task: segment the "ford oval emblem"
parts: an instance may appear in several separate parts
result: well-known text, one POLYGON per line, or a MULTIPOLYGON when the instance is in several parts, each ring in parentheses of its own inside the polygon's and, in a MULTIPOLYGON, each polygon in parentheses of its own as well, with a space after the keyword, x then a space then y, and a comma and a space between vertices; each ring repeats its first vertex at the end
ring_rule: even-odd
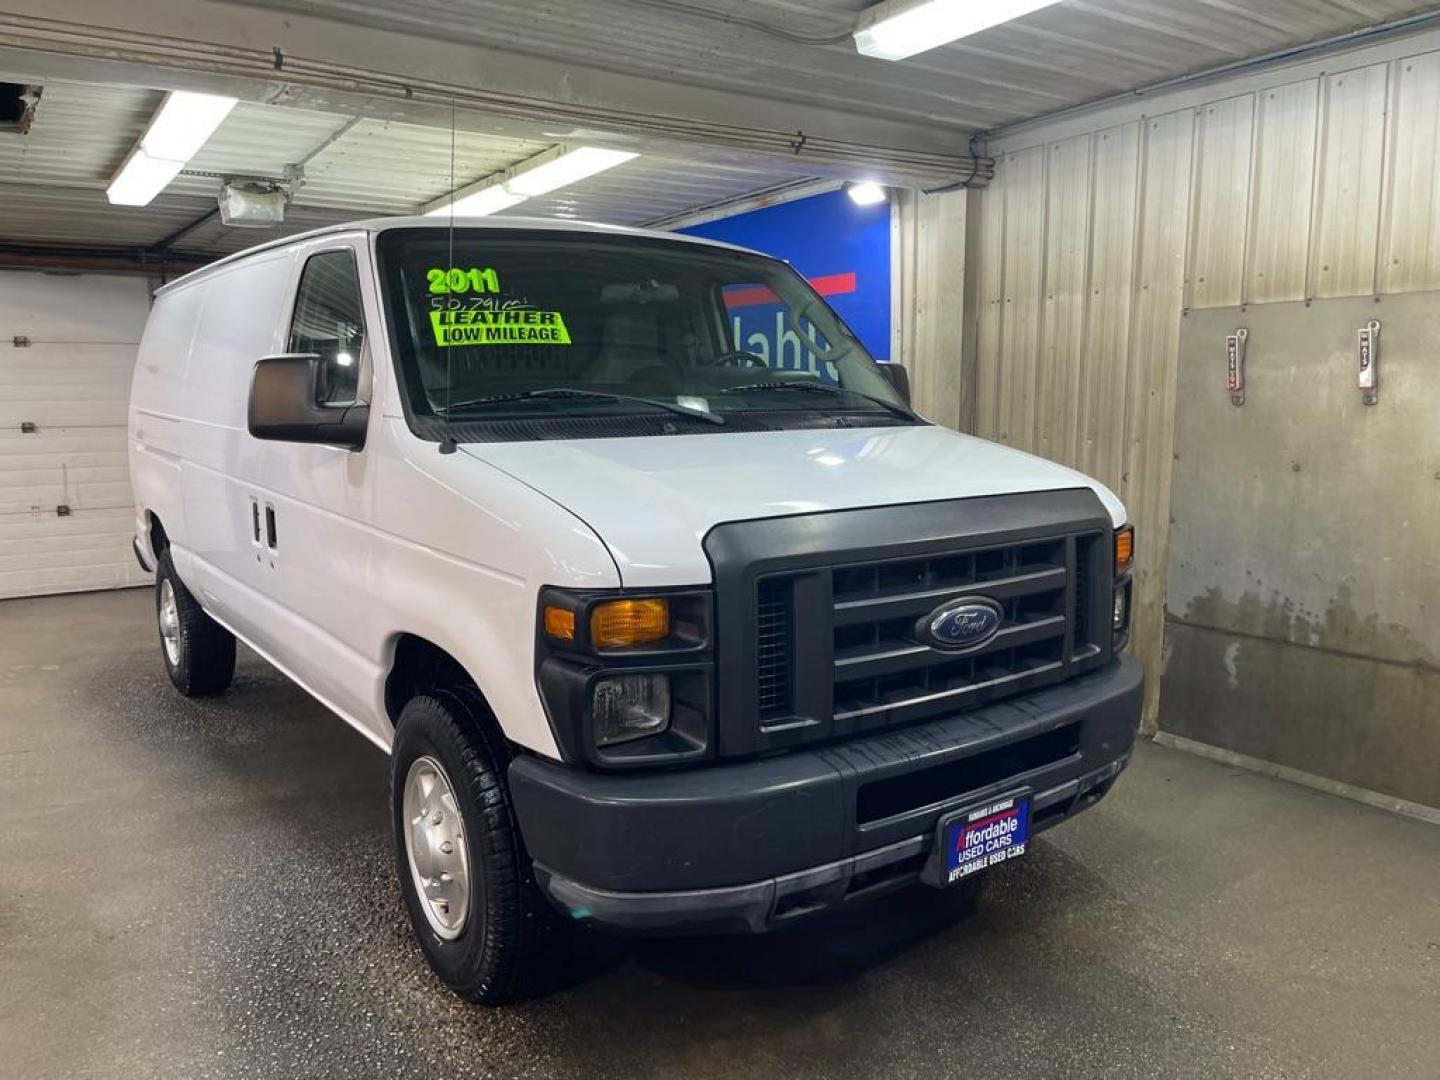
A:
POLYGON ((995 601, 981 597, 965 597, 947 602, 922 618, 918 627, 921 638, 936 648, 950 650, 968 650, 978 648, 991 640, 999 631, 1002 619, 1001 607, 995 601))

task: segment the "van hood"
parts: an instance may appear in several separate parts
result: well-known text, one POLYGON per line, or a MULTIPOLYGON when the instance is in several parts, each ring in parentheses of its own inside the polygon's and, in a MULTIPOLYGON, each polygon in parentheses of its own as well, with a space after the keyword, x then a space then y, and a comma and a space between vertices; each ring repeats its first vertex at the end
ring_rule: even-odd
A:
POLYGON ((587 523, 610 549, 625 587, 701 584, 713 576, 701 542, 713 526, 726 522, 867 507, 1082 487, 1096 491, 1117 526, 1125 522, 1125 508, 1105 486, 1071 469, 1016 450, 936 426, 810 430, 634 438, 467 444, 461 450, 506 472, 566 508, 587 523))

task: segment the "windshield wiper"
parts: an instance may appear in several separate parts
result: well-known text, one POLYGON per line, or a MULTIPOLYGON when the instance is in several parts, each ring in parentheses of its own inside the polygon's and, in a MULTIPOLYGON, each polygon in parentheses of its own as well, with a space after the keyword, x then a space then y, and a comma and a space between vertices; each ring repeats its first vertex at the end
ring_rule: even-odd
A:
POLYGON ((563 387, 498 395, 452 403, 447 407, 437 407, 436 411, 445 414, 473 407, 535 399, 544 399, 573 397, 641 404, 717 425, 723 425, 727 422, 721 416, 700 409, 652 398, 602 391, 563 387))
POLYGON ((850 388, 832 386, 820 382, 804 380, 769 380, 724 388, 718 392, 723 394, 762 390, 807 391, 831 394, 849 394, 863 399, 881 407, 894 414, 915 422, 923 422, 921 417, 908 408, 850 388))

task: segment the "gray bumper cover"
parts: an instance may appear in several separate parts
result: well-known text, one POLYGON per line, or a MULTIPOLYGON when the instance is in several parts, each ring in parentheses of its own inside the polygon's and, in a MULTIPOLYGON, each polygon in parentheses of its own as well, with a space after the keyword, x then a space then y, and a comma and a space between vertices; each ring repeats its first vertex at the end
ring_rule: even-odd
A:
POLYGON ((647 775, 589 773, 528 757, 516 758, 508 772, 517 812, 541 887, 560 908, 576 918, 630 931, 760 931, 915 880, 928 853, 939 817, 950 811, 1024 785, 1033 791, 1032 826, 1038 832, 1099 801, 1128 761, 1140 715, 1144 669, 1134 658, 1124 657, 1105 668, 1045 690, 945 719, 832 746, 744 762, 647 775), (863 785, 950 763, 1070 724, 1079 724, 1077 753, 878 821, 857 822, 857 795, 863 785))

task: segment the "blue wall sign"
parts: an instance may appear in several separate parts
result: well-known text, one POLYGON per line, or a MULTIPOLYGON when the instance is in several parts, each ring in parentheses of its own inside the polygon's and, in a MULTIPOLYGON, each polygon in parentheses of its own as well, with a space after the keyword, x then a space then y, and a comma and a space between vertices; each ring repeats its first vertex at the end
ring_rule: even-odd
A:
MULTIPOLYGON (((683 233, 736 244, 785 259, 820 292, 878 361, 891 358, 891 289, 890 203, 859 207, 842 191, 835 191, 677 230, 683 233)), ((777 368, 815 370, 814 357, 788 325, 768 290, 739 288, 727 294, 737 347, 761 353, 777 368)))

